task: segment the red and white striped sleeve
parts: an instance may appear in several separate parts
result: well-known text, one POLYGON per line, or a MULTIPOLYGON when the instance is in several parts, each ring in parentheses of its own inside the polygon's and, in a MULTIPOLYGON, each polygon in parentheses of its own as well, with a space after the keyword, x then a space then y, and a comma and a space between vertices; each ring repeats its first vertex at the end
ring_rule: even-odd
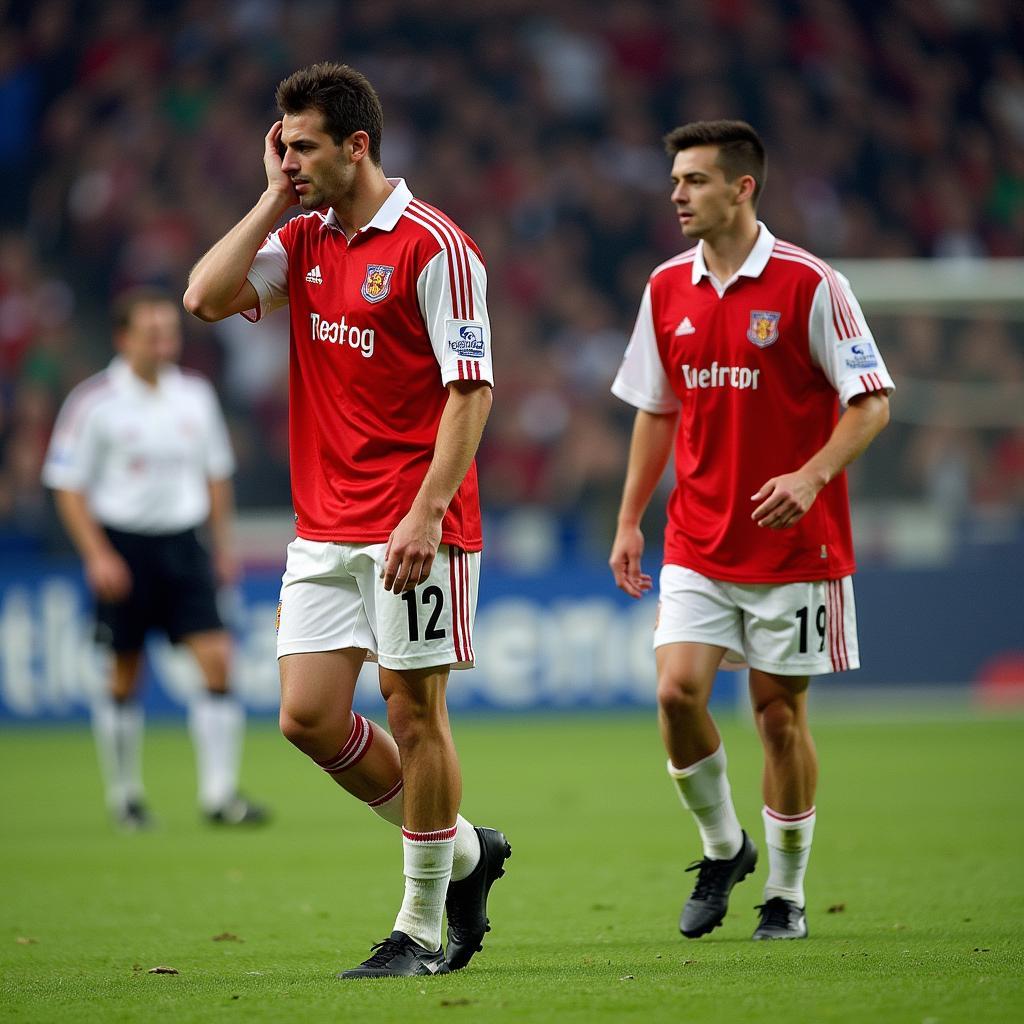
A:
POLYGON ((486 270, 480 257, 457 228, 441 215, 413 200, 405 215, 425 227, 440 245, 440 251, 425 264, 417 279, 417 292, 420 309, 441 371, 442 382, 446 385, 453 380, 477 380, 493 385, 490 325, 486 305, 486 270))
POLYGON ((809 336, 812 359, 821 369, 837 392, 844 406, 855 395, 876 392, 892 393, 894 385, 859 305, 845 277, 829 267, 816 288, 809 317, 809 336))

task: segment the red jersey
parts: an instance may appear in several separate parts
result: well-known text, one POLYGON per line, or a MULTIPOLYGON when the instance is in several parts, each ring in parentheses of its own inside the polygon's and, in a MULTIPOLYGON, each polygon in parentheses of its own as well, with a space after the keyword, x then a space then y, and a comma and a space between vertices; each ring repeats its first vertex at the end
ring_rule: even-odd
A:
POLYGON ((658 267, 650 276, 630 343, 612 389, 617 396, 645 412, 680 414, 675 450, 676 485, 669 499, 664 559, 712 578, 741 583, 779 583, 842 578, 855 570, 845 472, 838 475, 821 490, 809 511, 793 526, 780 531, 757 526, 750 516, 757 504, 750 499, 769 478, 797 470, 828 441, 839 415, 839 404, 860 393, 892 390, 893 384, 846 279, 816 257, 773 236, 762 223, 756 244, 739 272, 723 286, 707 272, 701 244, 658 267))
MULTIPOLYGON (((395 188, 372 220, 348 239, 332 210, 297 216, 268 238, 247 276, 259 295, 259 307, 245 316, 254 321, 281 304, 290 305, 290 470, 297 534, 307 540, 358 543, 384 542, 410 509, 432 459, 440 419, 448 398, 447 383, 461 378, 492 383, 490 330, 485 301, 486 273, 475 243, 442 213, 414 198, 402 179, 389 179, 395 188)), ((442 521, 442 542, 470 551, 481 550, 482 538, 476 467, 472 464, 442 521)))

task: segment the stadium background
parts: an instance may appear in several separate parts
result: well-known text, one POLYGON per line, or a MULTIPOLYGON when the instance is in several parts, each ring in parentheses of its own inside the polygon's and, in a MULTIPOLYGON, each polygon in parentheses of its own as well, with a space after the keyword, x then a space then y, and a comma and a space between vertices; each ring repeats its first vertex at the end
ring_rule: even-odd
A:
MULTIPOLYGON (((1024 678, 1020 573, 1024 558, 1024 278, 1014 260, 1024 254, 1024 11, 1010 0, 930 0, 870 6, 837 2, 545 2, 518 0, 357 3, 7 3, 0 52, 0 429, 0 712, 8 721, 81 715, 100 670, 89 653, 81 577, 38 476, 55 411, 69 388, 109 360, 108 300, 125 286, 158 282, 180 293, 191 263, 247 209, 262 188, 261 138, 274 116, 272 86, 292 68, 326 57, 348 60, 374 81, 385 103, 384 168, 456 218, 487 255, 498 395, 479 460, 489 543, 480 614, 480 669, 453 691, 455 704, 516 708, 650 704, 653 691, 647 642, 652 603, 626 608, 604 567, 625 461, 631 413, 608 393, 648 270, 682 247, 667 202, 667 164, 659 139, 670 126, 699 117, 744 116, 762 131, 769 150, 769 181, 760 213, 775 233, 838 263, 853 279, 898 385, 891 426, 850 474, 858 536, 864 669, 841 683, 874 694, 940 684, 955 694, 1009 695, 1024 678)), ((237 593, 225 596, 241 641, 236 685, 254 711, 273 708, 276 688, 271 629, 278 574, 289 533, 286 418, 286 316, 279 312, 264 325, 188 323, 184 362, 210 375, 223 396, 238 456, 239 543, 249 571, 237 593)), ((160 684, 146 687, 150 710, 181 709, 190 667, 161 646, 154 651, 160 684)), ((664 491, 653 502, 647 536, 659 535, 664 491)))
MULTIPOLYGON (((1024 7, 1014 0, 624 0, 444 0, 101 2, 0 0, 0 878, 0 1018, 36 1022, 348 1019, 552 1024, 1002 1022, 1024 1020, 1021 748, 1024 620, 1024 7), (110 360, 108 301, 124 286, 153 281, 180 292, 192 261, 248 208, 262 188, 261 149, 277 80, 296 67, 327 56, 365 69, 385 101, 384 165, 471 231, 488 257, 498 391, 480 462, 488 540, 476 647, 482 664, 451 687, 467 815, 507 830, 516 854, 489 904, 496 927, 470 970, 421 984, 340 988, 332 973, 361 959, 393 905, 401 859, 394 835, 282 740, 274 725, 273 603, 289 530, 285 422, 286 321, 187 326, 186 362, 212 376, 226 405, 238 454, 239 542, 248 572, 225 606, 240 638, 236 685, 252 712, 243 777, 247 792, 272 806, 276 821, 261 832, 216 832, 197 818, 182 705, 194 680, 189 664, 158 645, 147 697, 146 782, 159 828, 129 837, 109 828, 84 711, 102 672, 90 648, 81 574, 38 478, 55 411, 69 388, 110 360), (762 215, 775 232, 836 262, 850 275, 898 384, 891 425, 850 473, 861 570, 857 583, 865 669, 814 684, 815 735, 823 757, 818 830, 808 883, 809 943, 749 943, 761 878, 747 882, 721 930, 694 945, 674 931, 696 838, 666 781, 651 708, 650 602, 632 605, 615 592, 605 562, 625 461, 630 412, 608 394, 648 270, 682 247, 670 211, 662 133, 680 121, 745 116, 765 135, 771 159, 762 215)), ((760 750, 747 717, 719 713, 740 819, 758 821, 760 750)), ((658 536, 663 490, 649 516, 648 538, 658 536)), ((735 698, 736 675, 721 679, 721 699, 735 698)))

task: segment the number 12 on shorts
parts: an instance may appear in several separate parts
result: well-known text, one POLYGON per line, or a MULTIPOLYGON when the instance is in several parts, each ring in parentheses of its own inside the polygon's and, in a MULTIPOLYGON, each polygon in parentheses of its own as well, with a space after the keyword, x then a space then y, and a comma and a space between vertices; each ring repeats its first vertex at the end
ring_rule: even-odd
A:
MULTIPOLYGON (((807 653, 808 647, 808 633, 809 607, 805 606, 796 611, 796 617, 799 623, 799 654, 807 653)), ((815 625, 819 638, 818 652, 824 651, 826 628, 826 609, 824 604, 818 606, 815 618, 815 625)))
MULTIPOLYGON (((423 605, 432 605, 424 636, 425 640, 434 640, 443 638, 446 634, 445 628, 437 628, 437 624, 444 605, 444 594, 440 587, 433 585, 424 588, 420 596, 420 600, 423 605)), ((419 628, 419 620, 417 610, 417 589, 404 592, 401 596, 407 605, 409 636, 409 642, 416 642, 420 641, 419 628)))

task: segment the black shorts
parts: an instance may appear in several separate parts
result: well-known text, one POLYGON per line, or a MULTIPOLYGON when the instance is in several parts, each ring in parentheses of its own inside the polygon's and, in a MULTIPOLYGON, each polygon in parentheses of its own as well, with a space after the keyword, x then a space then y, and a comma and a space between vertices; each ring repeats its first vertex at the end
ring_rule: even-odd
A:
POLYGON ((126 560, 132 576, 132 588, 125 600, 115 603, 97 602, 96 640, 117 652, 141 651, 148 630, 162 630, 174 644, 190 634, 225 628, 217 609, 215 585, 209 556, 200 543, 194 530, 168 535, 142 535, 120 531, 107 527, 106 532, 113 547, 126 560))

